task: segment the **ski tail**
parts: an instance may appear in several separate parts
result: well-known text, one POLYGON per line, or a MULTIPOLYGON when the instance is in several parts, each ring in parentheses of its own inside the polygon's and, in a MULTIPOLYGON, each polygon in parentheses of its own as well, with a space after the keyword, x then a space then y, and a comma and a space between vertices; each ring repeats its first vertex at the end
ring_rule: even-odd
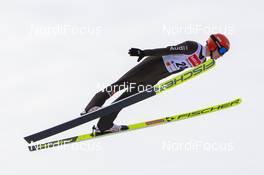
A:
MULTIPOLYGON (((180 120, 182 120, 195 117, 210 113, 219 111, 228 108, 239 105, 240 104, 242 100, 239 98, 225 103, 205 108, 190 112, 185 113, 157 119, 149 121, 142 122, 134 124, 128 125, 128 129, 123 131, 117 132, 120 133, 125 131, 129 131, 148 127, 153 126, 164 124, 180 120)), ((95 138, 106 135, 116 134, 114 133, 108 133, 97 135, 93 133, 89 133, 91 134, 86 134, 72 137, 60 140, 50 142, 42 144, 38 144, 30 146, 28 146, 29 150, 29 151, 33 151, 45 149, 60 146, 71 143, 78 142, 95 138)))

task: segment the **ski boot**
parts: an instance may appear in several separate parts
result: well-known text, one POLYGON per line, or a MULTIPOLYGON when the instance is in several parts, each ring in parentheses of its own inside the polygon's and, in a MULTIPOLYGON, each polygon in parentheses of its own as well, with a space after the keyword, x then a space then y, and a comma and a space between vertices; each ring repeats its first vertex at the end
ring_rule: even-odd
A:
POLYGON ((85 110, 79 114, 82 116, 89 113, 89 112, 93 112, 101 108, 102 107, 96 106, 95 106, 91 108, 87 111, 85 110))
POLYGON ((92 133, 96 135, 100 135, 108 133, 113 133, 118 132, 129 129, 127 125, 120 125, 112 124, 114 125, 110 128, 106 130, 102 131, 98 128, 99 127, 95 125, 92 127, 93 131, 92 133))

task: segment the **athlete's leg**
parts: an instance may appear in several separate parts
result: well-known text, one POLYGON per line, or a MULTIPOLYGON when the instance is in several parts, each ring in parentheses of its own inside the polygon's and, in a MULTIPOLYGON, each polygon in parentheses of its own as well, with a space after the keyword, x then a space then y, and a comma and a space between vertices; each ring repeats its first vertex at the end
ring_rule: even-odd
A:
MULTIPOLYGON (((117 116, 121 110, 117 111, 116 111, 106 116, 100 118, 97 124, 97 125, 100 130, 100 131, 104 131, 112 127, 114 123, 113 123, 117 116)), ((137 93, 141 90, 143 90, 143 85, 146 89, 147 88, 150 86, 153 86, 157 83, 155 82, 151 82, 153 83, 140 84, 140 89, 139 90, 138 86, 130 91, 126 90, 122 95, 117 98, 114 102, 121 100, 132 95, 137 93)))
POLYGON ((119 86, 124 82, 122 81, 115 83, 109 86, 103 90, 95 94, 95 95, 86 107, 85 110, 87 112, 93 107, 97 106, 101 107, 105 102, 108 99, 116 92, 123 89, 123 86, 119 86), (116 87, 121 87, 119 88, 116 87))
MULTIPOLYGON (((112 127, 113 125, 113 123, 118 114, 121 110, 117 111, 116 111, 106 116, 101 117, 98 122, 97 125, 100 130, 100 131, 104 131, 112 127)), ((138 92, 136 87, 135 89, 134 89, 130 91, 126 91, 113 102, 115 102, 119 100, 123 99, 138 92)))
MULTIPOLYGON (((87 113, 92 107, 97 106, 102 106, 108 98, 109 98, 116 92, 124 88, 123 84, 126 83, 145 84, 145 82, 156 82, 161 79, 169 75, 165 67, 161 57, 147 57, 141 62, 133 68, 130 70, 117 81, 111 85, 104 89, 104 91, 101 91, 97 93, 86 107, 85 110, 87 113)), ((132 94, 128 94, 126 95, 130 95, 132 94)))

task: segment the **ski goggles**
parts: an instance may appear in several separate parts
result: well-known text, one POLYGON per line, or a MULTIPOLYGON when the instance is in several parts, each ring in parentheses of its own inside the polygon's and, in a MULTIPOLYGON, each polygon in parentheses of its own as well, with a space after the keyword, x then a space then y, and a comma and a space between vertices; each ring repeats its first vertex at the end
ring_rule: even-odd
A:
POLYGON ((221 45, 221 44, 214 35, 211 35, 210 38, 216 43, 218 50, 218 51, 220 55, 224 55, 228 50, 228 49, 221 45))

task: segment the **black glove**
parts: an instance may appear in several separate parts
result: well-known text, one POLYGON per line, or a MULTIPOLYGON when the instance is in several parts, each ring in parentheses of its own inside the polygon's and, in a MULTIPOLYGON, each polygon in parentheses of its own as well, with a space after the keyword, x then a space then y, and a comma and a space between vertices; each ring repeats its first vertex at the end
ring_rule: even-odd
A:
POLYGON ((135 48, 131 48, 128 53, 130 56, 138 56, 138 58, 137 62, 138 62, 145 56, 144 51, 140 50, 142 49, 135 48))

